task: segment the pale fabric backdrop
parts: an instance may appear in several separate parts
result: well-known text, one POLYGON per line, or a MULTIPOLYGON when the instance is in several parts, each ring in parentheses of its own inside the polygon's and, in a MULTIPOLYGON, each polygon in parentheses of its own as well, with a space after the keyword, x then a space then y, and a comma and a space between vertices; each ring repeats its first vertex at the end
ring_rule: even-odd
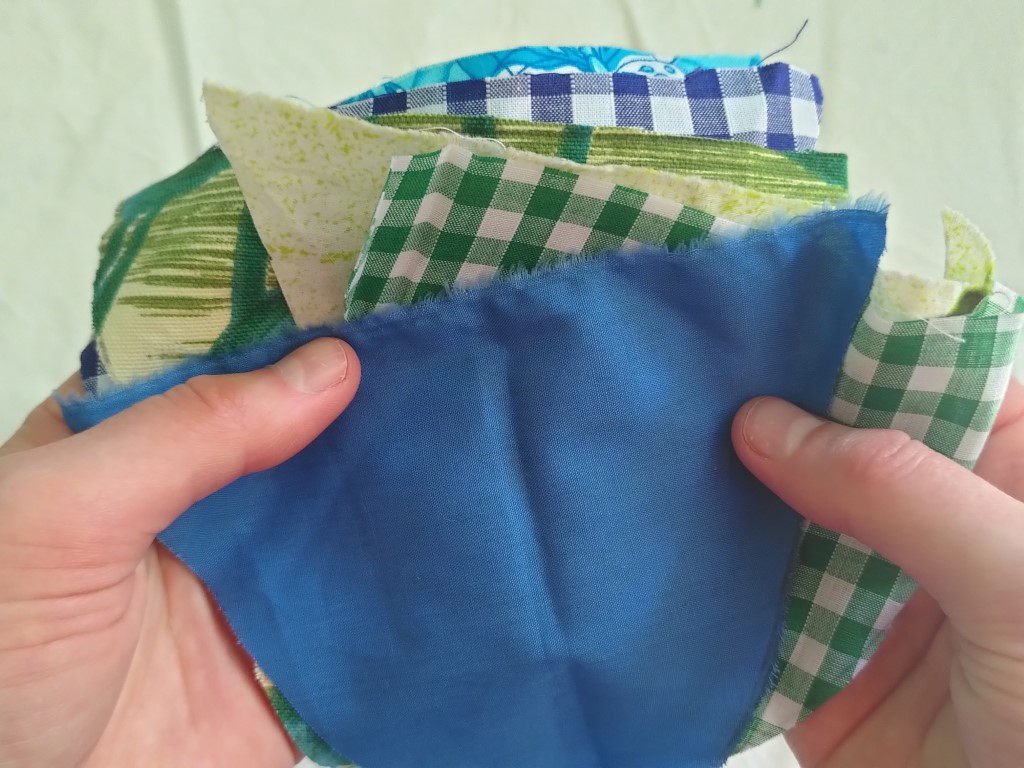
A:
MULTIPOLYGON (((4 0, 0 41, 0 229, 4 249, 0 253, 0 440, 13 430, 26 411, 76 368, 78 352, 89 336, 89 297, 98 240, 119 200, 184 165, 212 141, 199 100, 202 79, 328 104, 365 88, 386 76, 459 55, 526 44, 612 44, 669 54, 768 52, 787 43, 806 18, 811 24, 784 59, 820 74, 826 98, 821 149, 849 152, 852 192, 882 191, 892 204, 886 266, 938 276, 943 255, 939 210, 944 204, 960 209, 987 232, 1001 260, 1000 279, 1024 292, 1024 229, 1021 225, 1024 179, 1024 91, 1018 84, 1024 65, 1024 4, 1014 0, 934 5, 873 0, 827 5, 817 0, 719 0, 714 3, 679 0, 520 0, 510 4, 477 0, 393 0, 355 1, 193 0, 4 0)), ((790 765, 784 744, 773 744, 742 761, 745 766, 790 765)))

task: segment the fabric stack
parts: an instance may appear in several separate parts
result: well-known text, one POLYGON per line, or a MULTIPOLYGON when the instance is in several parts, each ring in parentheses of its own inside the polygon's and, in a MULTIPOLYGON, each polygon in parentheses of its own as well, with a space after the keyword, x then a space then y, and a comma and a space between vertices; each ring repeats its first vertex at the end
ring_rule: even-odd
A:
MULTIPOLYGON (((123 202, 103 240, 94 293, 94 343, 84 352, 82 373, 92 398, 65 406, 68 422, 80 429, 190 373, 243 369, 315 333, 336 332, 354 343, 369 377, 375 354, 396 379, 435 376, 428 360, 384 352, 401 329, 437 324, 432 340, 459 326, 463 370, 446 373, 456 404, 469 411, 511 396, 479 371, 480 326, 515 323, 520 336, 494 329, 488 343, 510 357, 520 343, 555 345, 546 382, 554 399, 587 327, 636 324, 666 329, 685 315, 674 342, 636 331, 627 341, 652 366, 676 343, 730 382, 721 388, 736 395, 788 394, 850 426, 897 428, 968 467, 978 459, 1005 392, 1024 320, 1024 300, 996 281, 988 241, 963 215, 945 211, 946 273, 940 280, 874 270, 884 245, 885 206, 874 198, 847 203, 847 157, 815 150, 824 100, 818 78, 792 65, 732 56, 666 59, 620 48, 521 48, 449 61, 384 83, 328 109, 211 86, 204 90, 208 119, 220 143, 182 171, 123 202), (545 312, 580 311, 567 335, 545 312)), ((560 680, 564 658, 576 676, 501 710, 473 702, 461 731, 425 704, 424 677, 397 661, 420 635, 377 636, 381 652, 358 657, 380 676, 374 694, 323 671, 355 656, 353 646, 323 638, 343 625, 372 637, 381 625, 350 607, 322 606, 334 616, 301 652, 269 626, 315 624, 306 610, 255 615, 230 569, 206 567, 226 550, 192 545, 219 535, 187 515, 162 538, 210 587, 248 651, 278 715, 304 753, 322 765, 398 765, 419 749, 423 765, 663 765, 665 754, 707 765, 788 730, 839 691, 871 656, 915 584, 898 568, 852 539, 790 518, 750 540, 751 552, 774 548, 774 582, 741 586, 749 605, 764 607, 755 633, 738 626, 742 589, 698 602, 699 613, 653 620, 642 636, 612 641, 589 656, 579 650, 596 632, 566 630, 573 608, 560 612, 559 653, 544 639, 546 675, 560 680), (571 738, 573 717, 558 707, 530 734, 515 712, 571 694, 586 726, 571 738), (601 676, 606 662, 637 683, 658 714, 643 710, 601 676), (673 696, 699 676, 672 682, 688 662, 714 671, 707 690, 689 692, 691 712, 673 696), (763 634, 762 646, 742 646, 745 668, 729 656, 733 636, 763 634), (678 638, 686 623, 713 642, 702 650, 678 638), (655 667, 631 666, 638 656, 662 667, 663 679, 640 679, 655 667), (687 662, 653 649, 684 647, 687 662), (392 709, 417 728, 387 721, 392 709), (282 661, 312 651, 317 660, 282 661)), ((704 434, 688 414, 674 440, 717 457, 728 427, 709 400, 730 414, 741 401, 692 385, 693 409, 710 413, 704 434)), ((439 472, 438 464, 401 453, 406 436, 378 416, 367 425, 367 441, 398 443, 373 455, 439 472)), ((469 668, 455 664, 444 679, 470 699, 531 674, 498 669, 478 688, 469 668)), ((674 500, 709 510, 743 479, 730 468, 706 498, 674 500)), ((640 578, 629 568, 606 575, 603 597, 640 578)), ((434 420, 433 442, 467 438, 434 420)), ((679 583, 653 593, 686 604, 679 583)), ((475 640, 456 635, 436 647, 470 648, 475 640)), ((523 617, 504 604, 495 610, 510 627, 523 617)), ((427 515, 443 515, 444 497, 424 500, 427 515)), ((715 544, 718 557, 742 538, 732 532, 715 544)), ((458 699, 457 691, 436 691, 438 708, 458 699)), ((598 428, 577 435, 584 455, 598 428)), ((717 458, 700 471, 712 475, 731 459, 717 458)), ((339 441, 361 433, 354 415, 339 441)), ((417 631, 443 634, 435 616, 417 631)), ((714 579, 735 582, 740 563, 714 579)), ((738 504, 774 505, 748 494, 738 504)), ((364 588, 349 582, 333 585, 340 593, 364 588)), ((747 539, 757 523, 737 522, 747 539)), ((451 626, 479 630, 463 616, 451 626)), ((647 550, 613 555, 644 560, 647 550)), ((245 510, 222 501, 217 512, 245 510)), ((587 584, 565 589, 577 599, 587 584)))

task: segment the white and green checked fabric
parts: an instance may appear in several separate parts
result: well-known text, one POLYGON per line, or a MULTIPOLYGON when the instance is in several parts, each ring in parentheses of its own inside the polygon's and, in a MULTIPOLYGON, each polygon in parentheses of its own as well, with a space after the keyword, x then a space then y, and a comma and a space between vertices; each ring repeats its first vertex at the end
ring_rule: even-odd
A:
MULTIPOLYGON (((969 315, 915 320, 886 320, 871 303, 858 323, 838 382, 830 413, 835 420, 857 428, 897 428, 969 468, 976 462, 991 428, 1011 377, 1014 358, 1024 326, 1024 300, 998 284, 969 315)), ((916 586, 899 568, 851 538, 809 523, 804 532, 793 573, 782 644, 779 650, 775 685, 762 700, 743 739, 742 748, 753 746, 790 729, 848 683, 875 651, 888 627, 916 586)))
POLYGON ((628 249, 644 245, 675 247, 717 233, 745 231, 746 227, 664 198, 566 171, 498 157, 481 156, 451 144, 438 152, 394 158, 369 234, 357 262, 346 296, 346 318, 351 320, 385 306, 414 303, 425 298, 491 278, 494 274, 527 271, 570 254, 591 255, 613 248, 628 249))

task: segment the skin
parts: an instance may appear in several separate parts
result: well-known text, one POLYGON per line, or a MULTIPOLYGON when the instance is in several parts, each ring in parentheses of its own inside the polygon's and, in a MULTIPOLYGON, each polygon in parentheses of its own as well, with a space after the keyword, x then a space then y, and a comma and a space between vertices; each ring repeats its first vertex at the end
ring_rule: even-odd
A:
MULTIPOLYGON (((267 369, 244 375, 202 377, 148 400, 80 435, 71 435, 54 400, 44 402, 0 451, 0 766, 292 766, 298 757, 252 675, 252 666, 199 581, 153 538, 189 505, 244 474, 274 466, 303 448, 350 403, 359 384, 359 363, 352 349, 337 340, 320 339, 267 369)), ((924 586, 899 617, 875 658, 847 688, 789 734, 790 743, 805 766, 843 766, 1022 765, 1024 757, 1024 580, 1013 578, 1024 561, 1024 506, 1012 497, 1024 497, 1024 388, 1015 383, 975 476, 895 432, 851 430, 815 419, 782 401, 759 399, 741 409, 734 426, 735 449, 751 471, 808 518, 856 537, 906 568, 924 586)))

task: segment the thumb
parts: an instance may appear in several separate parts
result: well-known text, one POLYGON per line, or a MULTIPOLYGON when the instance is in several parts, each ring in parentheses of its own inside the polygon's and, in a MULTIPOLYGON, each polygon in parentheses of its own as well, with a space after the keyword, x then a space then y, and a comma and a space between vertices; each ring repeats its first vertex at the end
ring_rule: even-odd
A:
POLYGON ((800 513, 822 526, 849 535, 901 566, 937 599, 951 619, 999 619, 983 615, 988 606, 1019 604, 1020 586, 1014 576, 1024 558, 1024 505, 903 433, 889 430, 855 430, 819 419, 783 401, 772 398, 758 398, 743 407, 733 423, 733 441, 739 457, 754 474, 800 513))
POLYGON ((271 367, 244 374, 198 377, 141 402, 93 428, 54 443, 0 459, 0 526, 17 541, 39 547, 40 551, 75 552, 77 557, 100 564, 121 563, 133 565, 156 536, 190 505, 245 474, 266 469, 291 457, 323 431, 353 399, 360 379, 359 361, 351 347, 337 338, 320 338, 298 349, 271 367))

